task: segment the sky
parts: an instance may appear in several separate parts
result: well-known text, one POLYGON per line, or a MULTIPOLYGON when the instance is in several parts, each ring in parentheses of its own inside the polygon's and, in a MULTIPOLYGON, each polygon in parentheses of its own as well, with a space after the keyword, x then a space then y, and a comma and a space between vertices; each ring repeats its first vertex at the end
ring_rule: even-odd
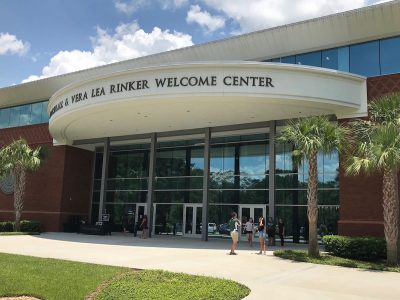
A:
POLYGON ((245 33, 366 6, 387 1, 363 0, 0 0, 0 88, 128 59, 230 37, 245 33))

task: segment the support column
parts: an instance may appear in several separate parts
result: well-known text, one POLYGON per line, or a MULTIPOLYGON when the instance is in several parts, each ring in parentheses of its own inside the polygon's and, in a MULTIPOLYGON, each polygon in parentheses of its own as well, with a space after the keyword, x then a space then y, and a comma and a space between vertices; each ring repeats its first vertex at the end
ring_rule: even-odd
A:
POLYGON ((110 147, 110 137, 109 139, 108 137, 104 139, 104 148, 103 152, 102 171, 101 183, 100 194, 99 209, 98 213, 98 221, 102 221, 102 217, 106 195, 107 182, 108 174, 109 159, 110 147))
POLYGON ((203 183, 203 187, 202 210, 202 241, 208 241, 208 206, 210 175, 210 149, 211 133, 210 128, 206 128, 204 136, 204 166, 203 183))
POLYGON ((275 220, 275 169, 276 165, 275 150, 275 146, 276 126, 276 122, 274 121, 270 121, 269 146, 269 217, 271 217, 275 220))
POLYGON ((149 229, 148 231, 149 237, 151 237, 153 229, 153 206, 154 198, 155 180, 156 154, 157 134, 152 132, 151 136, 149 160, 149 173, 148 186, 147 203, 146 201, 147 209, 147 213, 148 225, 149 229))

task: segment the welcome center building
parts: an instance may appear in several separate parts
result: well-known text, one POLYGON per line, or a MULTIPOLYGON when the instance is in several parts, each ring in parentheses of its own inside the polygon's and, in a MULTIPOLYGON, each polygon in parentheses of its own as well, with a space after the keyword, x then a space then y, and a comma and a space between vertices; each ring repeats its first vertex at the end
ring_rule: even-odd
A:
MULTIPOLYGON (((40 170, 28 176, 23 218, 40 221, 46 231, 63 231, 63 224, 80 218, 92 224, 101 219, 104 212, 110 215, 114 230, 121 230, 125 223, 133 224, 144 214, 148 215, 151 234, 169 234, 203 237, 219 236, 232 211, 236 211, 241 219, 264 217, 282 218, 286 224, 286 233, 296 242, 301 239, 306 227, 308 165, 294 166, 291 156, 292 146, 274 143, 275 138, 289 119, 314 115, 329 115, 334 122, 367 116, 367 102, 386 93, 400 91, 400 1, 393 1, 351 11, 250 33, 222 40, 166 52, 0 89, 0 136, 3 145, 23 136, 31 146, 46 146, 49 154, 40 170)), ((381 177, 346 177, 341 167, 341 157, 336 153, 322 154, 318 155, 319 205, 319 226, 327 232, 349 235, 383 235, 381 177)), ((2 181, 0 196, 0 220, 13 220, 13 179, 2 181)))

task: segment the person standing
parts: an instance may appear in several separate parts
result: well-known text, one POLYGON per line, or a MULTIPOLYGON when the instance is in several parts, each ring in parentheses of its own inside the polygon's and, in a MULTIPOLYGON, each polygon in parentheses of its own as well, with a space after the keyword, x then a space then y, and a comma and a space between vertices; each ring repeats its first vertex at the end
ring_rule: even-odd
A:
POLYGON ((274 241, 276 232, 276 228, 272 218, 273 217, 269 217, 269 220, 267 225, 268 243, 269 246, 274 246, 274 241))
POLYGON ((239 220, 237 218, 237 214, 234 212, 231 213, 231 218, 229 222, 229 228, 232 241, 231 247, 229 255, 236 255, 238 254, 234 251, 236 250, 239 236, 239 230, 241 225, 239 220))
POLYGON ((265 239, 266 234, 265 233, 265 219, 262 217, 260 217, 259 220, 258 228, 259 240, 260 252, 259 250, 258 254, 266 254, 265 239))
POLYGON ((279 235, 281 243, 282 248, 284 245, 285 228, 285 225, 282 219, 283 218, 279 218, 278 225, 279 235))
POLYGON ((148 222, 147 215, 144 215, 140 227, 142 229, 142 233, 141 238, 143 239, 147 238, 148 232, 148 222))
POLYGON ((253 235, 254 225, 253 220, 254 219, 250 218, 249 219, 245 224, 245 228, 247 236, 248 241, 251 247, 253 247, 253 235))

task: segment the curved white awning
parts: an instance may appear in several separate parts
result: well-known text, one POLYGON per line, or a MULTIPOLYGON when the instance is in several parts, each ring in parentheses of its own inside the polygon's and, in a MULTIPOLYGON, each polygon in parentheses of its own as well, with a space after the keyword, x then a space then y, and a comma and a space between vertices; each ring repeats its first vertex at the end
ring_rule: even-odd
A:
POLYGON ((131 70, 74 83, 56 92, 50 99, 48 109, 50 116, 49 126, 51 134, 58 144, 68 144, 75 140, 128 135, 248 123, 324 114, 335 114, 339 118, 361 116, 367 113, 366 81, 364 77, 326 69, 303 66, 280 64, 248 62, 204 62, 158 66, 131 70))

